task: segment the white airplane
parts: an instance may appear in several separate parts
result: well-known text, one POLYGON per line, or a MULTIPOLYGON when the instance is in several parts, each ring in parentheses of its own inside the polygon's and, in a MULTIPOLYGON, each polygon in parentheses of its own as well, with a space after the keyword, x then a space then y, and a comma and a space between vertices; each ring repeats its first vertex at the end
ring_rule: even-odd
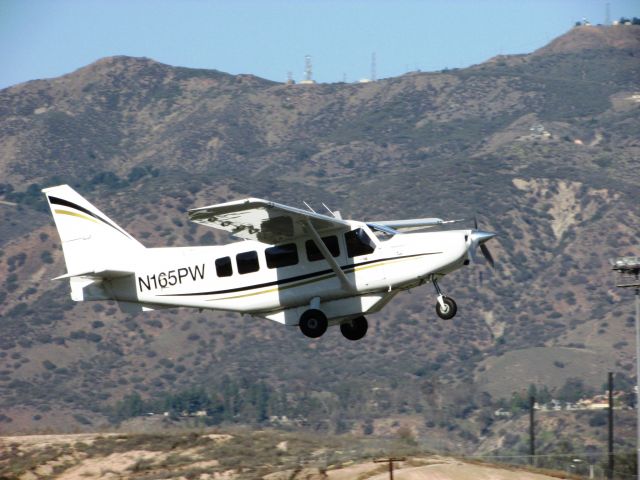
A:
POLYGON ((493 267, 493 259, 484 243, 496 234, 475 229, 422 232, 416 230, 457 222, 434 218, 365 222, 342 219, 338 212, 325 215, 259 199, 252 198, 189 210, 189 219, 199 224, 224 230, 245 240, 222 246, 146 248, 66 184, 44 189, 61 241, 68 273, 55 279, 69 279, 73 301, 114 300, 127 312, 186 306, 194 308, 240 312, 298 327, 306 337, 319 338, 330 325, 339 324, 342 333, 348 340, 358 340, 366 335, 368 324, 364 315, 379 312, 397 293, 431 281, 437 293, 436 312, 441 319, 453 318, 457 310, 456 302, 442 293, 437 280, 474 260, 477 247, 493 267))

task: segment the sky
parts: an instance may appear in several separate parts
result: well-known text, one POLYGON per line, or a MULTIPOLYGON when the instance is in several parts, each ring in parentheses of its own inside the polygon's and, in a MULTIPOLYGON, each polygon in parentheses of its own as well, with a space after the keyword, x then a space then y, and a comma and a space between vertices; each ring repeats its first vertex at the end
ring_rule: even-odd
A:
POLYGON ((215 69, 233 74, 246 73, 277 81, 285 81, 289 71, 296 82, 304 78, 305 55, 311 55, 314 80, 321 82, 355 81, 372 76, 372 54, 376 53, 376 78, 394 77, 415 70, 430 71, 468 66, 482 62, 498 54, 528 53, 542 46, 571 28, 576 21, 586 18, 594 24, 605 22, 607 2, 611 19, 640 16, 640 0, 268 0, 0 0, 0 89, 32 79, 53 77, 68 73, 106 56, 123 55, 146 57, 175 66, 215 69))

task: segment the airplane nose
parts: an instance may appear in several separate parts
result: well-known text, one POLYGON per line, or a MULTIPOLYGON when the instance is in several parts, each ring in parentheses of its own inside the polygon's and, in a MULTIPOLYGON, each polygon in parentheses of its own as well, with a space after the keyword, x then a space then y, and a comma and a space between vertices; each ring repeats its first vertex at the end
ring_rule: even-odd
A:
POLYGON ((471 231, 470 236, 470 242, 468 248, 469 256, 474 264, 476 261, 476 249, 480 248, 482 254, 493 269, 494 265, 494 260, 488 248, 484 243, 497 235, 492 232, 488 232, 476 229, 471 231))
POLYGON ((471 239, 473 243, 477 245, 482 244, 494 237, 496 236, 496 233, 483 231, 479 230, 475 230, 471 232, 471 239))

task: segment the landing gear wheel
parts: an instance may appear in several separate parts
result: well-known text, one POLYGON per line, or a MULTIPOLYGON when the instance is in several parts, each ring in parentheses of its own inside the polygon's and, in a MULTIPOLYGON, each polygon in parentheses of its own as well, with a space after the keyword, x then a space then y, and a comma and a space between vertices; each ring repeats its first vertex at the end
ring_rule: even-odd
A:
POLYGON ((349 340, 355 341, 360 339, 364 337, 368 329, 368 322, 364 316, 361 316, 341 324, 340 325, 340 329, 343 336, 349 340))
POLYGON ((306 311, 301 315, 299 323, 299 328, 305 336, 312 338, 317 338, 323 335, 327 329, 328 323, 326 315, 318 309, 311 309, 306 311))
POLYGON ((436 303, 436 310, 437 314, 441 319, 448 320, 452 318, 456 315, 457 311, 457 306, 454 300, 449 297, 443 296, 442 299, 444 304, 444 308, 440 305, 440 301, 436 303))

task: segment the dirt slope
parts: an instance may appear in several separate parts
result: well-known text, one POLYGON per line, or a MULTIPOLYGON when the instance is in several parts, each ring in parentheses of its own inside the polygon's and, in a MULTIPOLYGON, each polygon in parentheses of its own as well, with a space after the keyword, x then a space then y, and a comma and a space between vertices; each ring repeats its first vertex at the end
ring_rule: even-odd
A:
MULTIPOLYGON (((314 466, 313 455, 298 455, 298 465, 286 468, 275 466, 281 462, 274 454, 285 455, 288 448, 273 449, 272 456, 263 457, 264 464, 239 460, 236 465, 220 465, 226 448, 237 437, 226 435, 191 435, 189 443, 175 444, 170 442, 160 446, 163 440, 156 438, 156 444, 147 444, 145 448, 123 448, 119 446, 134 440, 117 434, 82 434, 78 435, 52 435, 0 437, 0 444, 5 452, 10 450, 12 457, 0 456, 0 474, 5 479, 33 480, 46 479, 64 480, 157 478, 240 479, 248 478, 270 480, 386 480, 388 476, 386 465, 362 460, 343 462, 349 466, 314 466), (108 442, 110 437, 116 440, 108 442)), ((401 480, 466 480, 471 478, 481 480, 545 480, 559 477, 517 469, 511 469, 485 464, 471 463, 447 457, 430 455, 426 456, 412 456, 394 466, 394 478, 401 480)), ((251 452, 244 452, 245 458, 251 452)))

